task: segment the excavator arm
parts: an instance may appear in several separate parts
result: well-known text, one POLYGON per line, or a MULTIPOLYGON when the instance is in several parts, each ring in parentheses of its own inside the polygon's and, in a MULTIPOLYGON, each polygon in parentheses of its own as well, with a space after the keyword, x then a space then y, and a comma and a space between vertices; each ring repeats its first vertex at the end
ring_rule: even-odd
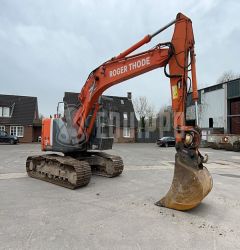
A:
MULTIPOLYGON (((105 90, 114 85, 142 74, 160 67, 164 67, 165 75, 170 78, 172 101, 172 107, 175 114, 174 127, 181 132, 190 128, 185 127, 185 108, 187 93, 188 78, 189 68, 191 68, 193 97, 194 101, 197 101, 198 97, 196 78, 194 44, 194 39, 191 20, 179 12, 176 19, 156 32, 152 35, 147 35, 140 41, 122 53, 101 65, 91 72, 86 82, 79 95, 79 100, 81 105, 75 115, 73 122, 78 129, 78 137, 88 141, 91 134, 99 106, 98 99, 105 90), (146 43, 150 42, 152 38, 175 23, 175 29, 171 42, 161 43, 149 50, 141 53, 129 56, 131 53, 146 43), (88 119, 88 126, 86 126, 87 117, 90 117, 90 122, 88 119), (166 65, 169 65, 169 73, 167 73, 166 65)), ((182 139, 182 133, 177 133, 176 139, 179 143, 182 139)))
POLYGON ((78 132, 79 138, 85 131, 85 133, 89 139, 94 123, 98 109, 98 100, 101 95, 105 90, 114 85, 139 75, 157 68, 162 67, 166 64, 169 59, 169 50, 161 47, 164 45, 158 45, 152 49, 142 53, 127 57, 119 59, 113 59, 103 64, 98 68, 91 73, 88 79, 79 96, 79 98, 81 105, 74 118, 74 124, 79 128, 78 132), (85 125, 87 118, 91 113, 91 119, 88 127, 85 125))

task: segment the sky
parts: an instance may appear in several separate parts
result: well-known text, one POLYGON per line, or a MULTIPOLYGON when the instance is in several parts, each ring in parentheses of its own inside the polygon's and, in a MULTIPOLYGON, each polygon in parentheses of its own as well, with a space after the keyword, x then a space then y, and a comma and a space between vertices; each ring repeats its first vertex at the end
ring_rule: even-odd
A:
MULTIPOLYGON (((80 92, 90 72, 107 60, 117 55, 141 39, 146 35, 154 32, 175 18, 177 12, 182 12, 192 20, 195 39, 195 45, 197 65, 197 76, 199 88, 215 84, 218 78, 226 71, 231 70, 236 73, 240 73, 239 63, 240 53, 239 47, 240 35, 240 24, 239 20, 240 6, 240 0, 203 0, 199 1, 189 0, 170 0, 166 1, 156 0, 53 0, 0 0, 0 94, 11 94, 33 96, 38 97, 39 112, 45 116, 56 113, 57 102, 62 100, 65 91, 80 92)), ((133 99, 139 96, 146 96, 150 103, 154 104, 156 112, 164 105, 170 104, 171 99, 170 92, 169 79, 165 77, 162 69, 155 70, 114 86, 107 90, 104 94, 120 96, 126 96, 127 92, 132 92, 133 99)), ((171 29, 153 38, 150 44, 143 46, 138 52, 146 50, 153 47, 160 42, 166 42, 171 40, 173 30, 171 29)))

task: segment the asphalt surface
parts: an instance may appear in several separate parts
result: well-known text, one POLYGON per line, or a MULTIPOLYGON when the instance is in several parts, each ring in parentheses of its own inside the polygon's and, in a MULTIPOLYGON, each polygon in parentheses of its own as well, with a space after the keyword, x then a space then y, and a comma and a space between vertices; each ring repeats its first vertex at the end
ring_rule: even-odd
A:
POLYGON ((40 144, 21 144, 19 145, 0 145, 0 249, 240 249, 240 153, 202 149, 201 153, 208 153, 210 161, 206 165, 213 177, 214 186, 211 192, 198 207, 188 212, 181 212, 155 206, 154 202, 163 197, 168 190, 172 181, 174 157, 175 152, 174 148, 160 148, 152 144, 115 144, 113 149, 108 152, 122 156, 125 164, 125 170, 120 177, 110 179, 102 177, 93 176, 88 186, 74 191, 59 187, 52 184, 27 177, 25 173, 25 161, 28 155, 40 154, 40 144))

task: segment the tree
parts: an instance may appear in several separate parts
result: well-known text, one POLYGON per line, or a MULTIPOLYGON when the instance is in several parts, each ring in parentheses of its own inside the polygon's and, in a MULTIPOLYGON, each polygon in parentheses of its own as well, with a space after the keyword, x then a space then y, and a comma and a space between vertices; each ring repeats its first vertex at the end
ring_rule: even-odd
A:
POLYGON ((233 80, 240 77, 240 74, 237 74, 235 73, 231 70, 227 71, 226 71, 218 78, 217 83, 223 83, 228 81, 233 80))
POLYGON ((145 131, 145 127, 146 123, 145 120, 146 118, 151 119, 154 115, 154 106, 148 102, 147 98, 145 96, 141 96, 137 98, 135 98, 133 102, 135 111, 138 116, 139 116, 140 120, 141 131, 143 132, 145 131))

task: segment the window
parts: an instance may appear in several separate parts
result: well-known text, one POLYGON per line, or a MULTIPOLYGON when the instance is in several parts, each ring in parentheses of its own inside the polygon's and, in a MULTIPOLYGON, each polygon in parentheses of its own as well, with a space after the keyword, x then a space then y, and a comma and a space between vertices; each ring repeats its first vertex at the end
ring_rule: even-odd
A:
POLYGON ((122 98, 121 100, 121 104, 124 104, 124 100, 122 98))
POLYGON ((125 120, 129 119, 128 118, 128 115, 125 111, 123 114, 124 121, 125 120))
POLYGON ((113 120, 113 112, 109 112, 109 119, 112 120, 113 120))
POLYGON ((213 118, 209 118, 209 128, 213 128, 213 118))
POLYGON ((0 107, 0 117, 10 117, 10 108, 8 107, 0 107))
POLYGON ((17 136, 18 137, 23 137, 24 135, 24 127, 22 126, 11 126, 10 129, 10 134, 13 135, 17 136))
POLYGON ((3 111, 2 114, 3 112, 3 117, 10 117, 10 108, 8 107, 3 107, 3 111))
POLYGON ((0 126, 0 131, 5 131, 5 126, 0 126))
POLYGON ((10 108, 8 107, 0 107, 0 117, 10 117, 10 108))
POLYGON ((123 137, 130 137, 130 128, 126 127, 124 128, 123 129, 123 137))

